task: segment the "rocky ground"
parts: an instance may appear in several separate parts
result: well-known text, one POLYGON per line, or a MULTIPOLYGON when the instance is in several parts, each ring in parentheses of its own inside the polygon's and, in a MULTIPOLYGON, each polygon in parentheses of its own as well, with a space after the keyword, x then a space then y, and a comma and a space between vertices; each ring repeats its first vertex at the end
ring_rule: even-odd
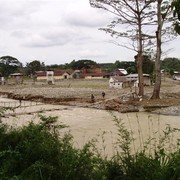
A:
MULTIPOLYGON (((109 89, 108 85, 108 81, 98 81, 100 80, 87 81, 87 85, 85 81, 74 83, 71 82, 71 85, 65 86, 66 81, 62 81, 58 82, 54 85, 48 85, 45 83, 40 83, 32 84, 32 82, 25 82, 21 85, 8 85, 0 86, 0 94, 5 95, 10 98, 21 100, 28 100, 49 103, 54 104, 71 105, 85 107, 97 108, 101 109, 114 110, 121 112, 132 112, 144 110, 148 111, 152 111, 156 113, 171 114, 180 115, 180 82, 172 80, 173 79, 166 78, 165 81, 162 81, 161 94, 161 100, 150 100, 151 95, 153 87, 145 87, 145 99, 141 99, 134 95, 135 89, 126 88, 118 90, 116 89, 109 89), (105 98, 102 97, 103 90, 106 93, 105 98), (93 94, 95 98, 93 102, 91 98, 91 94, 93 94)), ((70 84, 67 80, 66 84, 70 84)))

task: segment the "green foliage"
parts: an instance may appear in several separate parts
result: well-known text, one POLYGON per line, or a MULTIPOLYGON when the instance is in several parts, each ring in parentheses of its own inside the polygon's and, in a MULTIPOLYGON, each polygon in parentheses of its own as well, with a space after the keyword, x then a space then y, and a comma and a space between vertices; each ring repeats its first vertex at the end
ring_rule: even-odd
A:
MULTIPOLYGON (((137 73, 136 62, 135 60, 135 62, 131 61, 117 61, 114 63, 114 67, 117 68, 119 68, 126 69, 128 73, 129 74, 133 73, 137 73)), ((143 68, 143 73, 150 74, 152 74, 154 69, 154 63, 151 59, 150 61, 150 57, 146 55, 145 54, 143 61, 142 70, 143 68)))
MULTIPOLYGON (((142 69, 143 73, 152 75, 154 70, 155 62, 151 60, 151 56, 149 55, 143 55, 142 69)), ((135 58, 135 66, 137 66, 137 55, 133 58, 135 58)))
POLYGON ((104 72, 109 72, 109 73, 113 71, 113 70, 117 68, 115 67, 114 63, 98 63, 98 65, 101 69, 102 67, 102 70, 106 71, 104 72))
POLYGON ((127 70, 127 71, 129 74, 132 73, 137 73, 136 65, 135 62, 131 61, 119 61, 117 60, 114 64, 115 69, 120 68, 127 70))
POLYGON ((162 62, 162 69, 164 69, 168 72, 172 73, 172 72, 176 71, 180 72, 180 59, 174 58, 165 58, 162 62))
POLYGON ((120 68, 127 69, 129 67, 135 66, 135 62, 131 61, 118 61, 118 60, 114 63, 116 68, 120 68))
POLYGON ((42 64, 40 61, 36 60, 33 61, 29 63, 27 63, 25 68, 26 70, 26 74, 29 75, 34 74, 36 70, 37 71, 44 71, 45 69, 45 65, 42 61, 42 64))
POLYGON ((177 18, 174 23, 174 28, 176 32, 180 35, 180 0, 174 0, 172 3, 172 7, 174 11, 173 14, 174 17, 178 17, 177 18))
POLYGON ((151 74, 152 75, 153 74, 155 62, 151 60, 149 56, 145 55, 147 56, 144 56, 142 69, 143 69, 143 73, 147 74, 151 74))
POLYGON ((1 72, 2 76, 7 77, 11 74, 16 72, 20 70, 22 68, 22 64, 18 61, 19 60, 15 58, 10 56, 3 56, 1 57, 0 58, 0 74, 1 72))
MULTIPOLYGON (((139 153, 134 156, 130 156, 128 159, 125 157, 121 157, 119 156, 115 158, 108 162, 107 167, 107 173, 108 179, 119 179, 132 180, 130 179, 137 180, 147 180, 156 179, 161 180, 178 179, 179 177, 179 165, 180 161, 178 159, 180 156, 180 152, 178 152, 170 155, 168 161, 167 159, 167 164, 165 164, 165 165, 161 163, 161 159, 157 157, 149 157, 144 153, 139 153)), ((160 155, 161 158, 164 155, 160 155)))
POLYGON ((60 64, 62 65, 55 64, 51 64, 53 65, 47 65, 46 68, 48 70, 63 69, 65 69, 65 65, 60 64))
POLYGON ((114 121, 118 130, 118 134, 117 145, 120 149, 114 155, 111 159, 102 158, 99 153, 94 153, 98 151, 93 141, 86 143, 82 149, 75 149, 72 142, 73 138, 70 134, 60 135, 61 129, 67 127, 63 124, 57 125, 57 117, 48 117, 40 115, 42 121, 36 125, 31 122, 27 127, 23 127, 19 129, 9 129, 7 125, 0 124, 0 179, 28 179, 32 180, 41 179, 67 179, 71 180, 76 179, 80 179, 84 180, 89 179, 108 179, 112 180, 114 179, 133 180, 131 179, 140 180, 148 179, 146 180, 156 179, 161 180, 178 179, 180 170, 180 151, 176 150, 175 152, 169 153, 165 149, 165 142, 168 137, 175 129, 168 128, 164 131, 164 135, 160 139, 159 145, 154 149, 152 154, 147 154, 143 149, 132 154, 131 149, 131 145, 134 140, 131 133, 125 127, 122 121, 114 116, 114 121))
MULTIPOLYGON (((159 142, 156 146, 157 141, 153 142, 153 139, 150 139, 147 143, 143 142, 144 145, 141 150, 137 151, 132 155, 132 146, 131 146, 134 141, 133 134, 126 129, 121 119, 117 119, 114 115, 114 121, 118 129, 118 133, 117 146, 121 148, 116 153, 111 160, 107 161, 106 168, 106 173, 107 179, 111 179, 138 180, 145 179, 149 180, 154 179, 162 180, 177 179, 179 178, 180 170, 180 152, 178 148, 174 150, 175 151, 170 153, 166 148, 167 144, 167 140, 171 137, 173 132, 178 131, 179 133, 179 129, 167 127, 163 132, 165 133, 159 137, 159 142), (156 143, 153 146, 154 148, 152 153, 147 153, 147 146, 152 144, 151 143, 156 143)), ((178 146, 178 141, 177 144, 178 146)))
POLYGON ((79 60, 77 61, 73 60, 69 65, 69 67, 75 70, 78 69, 86 68, 87 69, 91 68, 98 65, 97 64, 97 63, 91 60, 79 60))
POLYGON ((0 58, 0 63, 12 66, 16 66, 20 67, 23 65, 18 61, 19 60, 11 56, 3 56, 1 57, 0 58))
MULTIPOLYGON (((66 134, 62 137, 59 137, 57 126, 53 126, 57 118, 55 117, 49 117, 41 116, 42 122, 37 125, 31 123, 26 127, 19 129, 14 129, 8 130, 7 126, 1 124, 0 127, 0 179, 9 179, 13 178, 22 179, 75 179, 92 179, 93 176, 99 176, 97 172, 100 167, 100 160, 98 157, 94 157, 94 154, 90 150, 90 149, 87 143, 82 150, 78 150, 73 148, 72 141, 72 137, 70 134, 66 134)), ((60 128, 66 127, 63 124, 60 128)))

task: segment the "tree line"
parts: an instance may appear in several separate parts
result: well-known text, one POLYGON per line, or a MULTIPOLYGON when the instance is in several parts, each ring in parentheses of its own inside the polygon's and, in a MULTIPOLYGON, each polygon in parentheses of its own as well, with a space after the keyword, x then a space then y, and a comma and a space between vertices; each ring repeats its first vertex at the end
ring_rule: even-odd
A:
MULTIPOLYGON (((23 75, 29 76, 35 73, 35 71, 55 70, 59 69, 70 70, 76 70, 96 68, 100 68, 105 72, 109 73, 119 68, 127 70, 128 74, 135 73, 137 73, 137 67, 136 60, 132 61, 123 61, 117 60, 113 63, 97 63, 96 61, 84 59, 80 60, 74 60, 69 63, 61 64, 57 64, 47 65, 39 60, 33 60, 24 66, 22 64, 17 58, 10 56, 4 56, 0 57, 0 72, 2 76, 7 77, 11 74, 19 72, 25 74, 23 75)), ((163 69, 171 74, 175 71, 179 71, 180 73, 180 59, 176 58, 165 58, 165 59, 161 61, 161 69, 163 69)), ((148 56, 144 56, 142 68, 143 73, 153 75, 154 73, 155 62, 148 56)))

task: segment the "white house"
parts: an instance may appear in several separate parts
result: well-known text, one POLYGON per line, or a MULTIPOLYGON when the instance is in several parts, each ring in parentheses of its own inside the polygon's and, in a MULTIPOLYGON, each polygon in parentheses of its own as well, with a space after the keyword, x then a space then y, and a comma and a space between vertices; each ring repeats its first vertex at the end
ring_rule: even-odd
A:
POLYGON ((112 88, 119 88, 119 89, 127 87, 132 87, 134 85, 134 81, 132 80, 127 79, 125 76, 114 76, 110 78, 109 83, 109 87, 112 88))

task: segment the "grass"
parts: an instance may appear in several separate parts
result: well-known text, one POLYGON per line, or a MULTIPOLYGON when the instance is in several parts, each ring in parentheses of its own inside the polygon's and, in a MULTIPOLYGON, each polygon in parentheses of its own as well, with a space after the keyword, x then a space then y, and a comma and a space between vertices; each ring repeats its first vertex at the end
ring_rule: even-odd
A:
MULTIPOLYGON (((173 129, 168 126, 164 131, 164 134, 159 137, 158 142, 155 147, 151 139, 147 143, 143 142, 141 149, 133 153, 132 152, 132 145, 134 141, 132 132, 126 129, 121 119, 117 119, 114 115, 114 123, 116 124, 118 131, 118 137, 116 143, 117 149, 112 157, 110 158, 103 156, 99 153, 93 140, 85 144, 82 149, 74 148, 72 135, 68 133, 63 135, 60 135, 61 130, 67 126, 63 124, 57 125, 57 117, 47 117, 42 115, 40 116, 41 122, 36 125, 31 122, 28 126, 17 129, 13 129, 1 123, 0 124, 0 179, 31 179, 35 180, 42 179, 66 179, 70 180, 77 179, 83 180, 96 179, 111 180, 115 179, 130 180, 148 179, 159 180, 180 179, 180 160, 179 141, 176 142, 177 147, 170 151, 168 149, 172 133, 180 129, 173 129), (149 154, 149 147, 153 150, 149 154)), ((102 133, 102 140, 104 143, 104 136, 105 132, 102 133)), ((139 136, 142 139, 140 129, 139 136)))
MULTIPOLYGON (((55 81, 55 85, 54 85, 55 87, 70 88, 84 88, 101 89, 109 89, 109 79, 93 79, 95 80, 91 79, 89 80, 87 79, 65 79, 61 80, 57 80, 55 81)), ((49 86, 45 80, 41 80, 43 81, 37 81, 34 86, 40 86, 45 85, 49 86)), ((25 81, 24 83, 28 85, 28 84, 32 84, 32 81, 28 80, 30 81, 25 81)), ((53 88, 53 85, 52 86, 53 88)))
POLYGON ((59 81, 57 82, 57 86, 64 87, 79 88, 86 88, 101 89, 108 89, 109 87, 109 79, 93 80, 86 80, 86 79, 84 80, 80 79, 82 80, 75 79, 77 80, 73 80, 69 79, 70 80, 67 80, 63 81, 65 80, 59 81))

